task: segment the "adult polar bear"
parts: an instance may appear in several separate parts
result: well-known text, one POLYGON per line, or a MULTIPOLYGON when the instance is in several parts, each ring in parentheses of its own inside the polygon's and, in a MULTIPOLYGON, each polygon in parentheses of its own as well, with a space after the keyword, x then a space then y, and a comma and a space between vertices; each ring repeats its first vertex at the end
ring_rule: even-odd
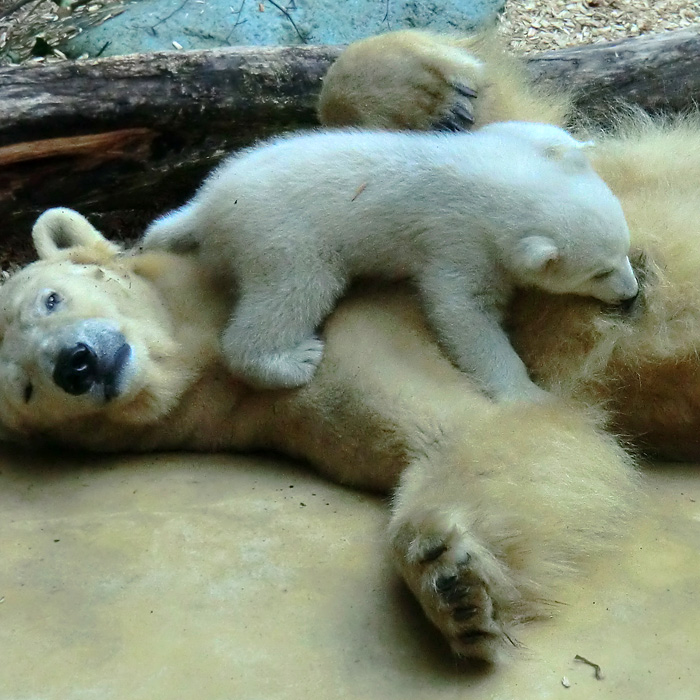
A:
MULTIPOLYGON (((535 616, 579 558, 593 553, 617 531, 637 481, 630 460, 614 439, 596 425, 597 406, 609 404, 613 423, 646 446, 668 454, 697 455, 697 348, 700 341, 700 251, 696 249, 699 196, 694 186, 700 171, 700 125, 689 120, 667 129, 644 124, 600 144, 595 165, 621 199, 631 225, 643 297, 627 314, 614 313, 589 300, 522 294, 512 310, 513 338, 537 379, 568 399, 538 406, 493 405, 444 359, 426 330, 411 291, 399 286, 355 291, 325 325, 326 355, 311 385, 291 392, 254 392, 226 373, 218 355, 218 337, 230 303, 189 257, 136 251, 122 255, 77 214, 62 209, 45 214, 34 230, 40 260, 13 276, 0 291, 0 416, 9 435, 102 450, 184 448, 200 450, 270 448, 305 458, 333 480, 381 491, 396 488, 388 535, 400 573, 456 653, 493 660, 517 623, 535 616)), ((330 120, 417 127, 472 116, 478 124, 499 118, 563 121, 566 104, 538 94, 524 83, 518 70, 479 41, 451 42, 415 32, 372 39, 349 50, 326 80, 321 112, 330 120), (470 50, 483 56, 483 72, 477 76, 470 50), (474 102, 465 86, 479 92, 474 102)))

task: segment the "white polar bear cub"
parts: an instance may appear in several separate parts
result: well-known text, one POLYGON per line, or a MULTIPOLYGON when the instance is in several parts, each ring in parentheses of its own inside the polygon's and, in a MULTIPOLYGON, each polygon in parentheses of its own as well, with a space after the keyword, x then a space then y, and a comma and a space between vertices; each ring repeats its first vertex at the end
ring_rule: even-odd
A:
POLYGON ((418 286, 429 320, 448 354, 461 369, 472 374, 494 398, 537 398, 545 393, 536 387, 501 327, 503 309, 516 286, 534 286, 551 292, 587 295, 612 304, 635 297, 639 288, 627 255, 631 240, 619 201, 593 170, 582 149, 585 145, 560 128, 542 124, 511 122, 489 125, 476 132, 459 134, 374 132, 354 130, 324 131, 279 138, 231 157, 210 175, 191 202, 151 224, 142 245, 180 250, 198 247, 202 260, 228 276, 238 292, 237 304, 222 339, 223 351, 233 371, 262 387, 294 387, 309 382, 322 355, 322 343, 314 333, 353 277, 411 278, 418 286))

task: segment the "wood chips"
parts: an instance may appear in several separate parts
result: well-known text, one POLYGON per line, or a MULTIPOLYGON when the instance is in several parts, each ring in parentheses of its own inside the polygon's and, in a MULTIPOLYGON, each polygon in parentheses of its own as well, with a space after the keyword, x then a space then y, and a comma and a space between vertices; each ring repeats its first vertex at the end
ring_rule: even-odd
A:
POLYGON ((691 0, 509 0, 499 24, 499 31, 507 37, 511 46, 521 52, 531 52, 620 39, 698 25, 700 21, 700 3, 691 0))

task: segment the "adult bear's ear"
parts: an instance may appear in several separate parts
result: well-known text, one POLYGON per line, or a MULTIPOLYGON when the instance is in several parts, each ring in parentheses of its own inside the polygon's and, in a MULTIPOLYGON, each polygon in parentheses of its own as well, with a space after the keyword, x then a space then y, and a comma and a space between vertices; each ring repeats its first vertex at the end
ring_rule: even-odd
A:
POLYGON ((34 245, 40 259, 47 260, 59 257, 63 258, 70 257, 70 253, 81 251, 81 256, 88 253, 98 261, 110 259, 122 250, 119 246, 109 241, 90 224, 85 217, 74 211, 66 208, 54 208, 46 211, 38 218, 33 227, 32 234, 34 245))
POLYGON ((556 261, 560 256, 560 252, 553 240, 544 236, 531 235, 521 239, 516 243, 512 252, 512 259, 515 269, 521 272, 538 272, 543 270, 550 264, 556 261))

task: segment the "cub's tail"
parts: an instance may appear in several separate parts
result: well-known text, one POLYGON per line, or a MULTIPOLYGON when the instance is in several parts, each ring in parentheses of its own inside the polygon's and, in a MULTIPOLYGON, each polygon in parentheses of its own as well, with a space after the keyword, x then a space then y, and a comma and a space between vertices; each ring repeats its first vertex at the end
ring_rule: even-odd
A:
POLYGON ((144 250, 165 250, 176 253, 186 253, 194 251, 198 247, 199 241, 197 233, 198 229, 196 213, 192 205, 186 205, 180 208, 162 216, 149 225, 140 243, 144 250))

